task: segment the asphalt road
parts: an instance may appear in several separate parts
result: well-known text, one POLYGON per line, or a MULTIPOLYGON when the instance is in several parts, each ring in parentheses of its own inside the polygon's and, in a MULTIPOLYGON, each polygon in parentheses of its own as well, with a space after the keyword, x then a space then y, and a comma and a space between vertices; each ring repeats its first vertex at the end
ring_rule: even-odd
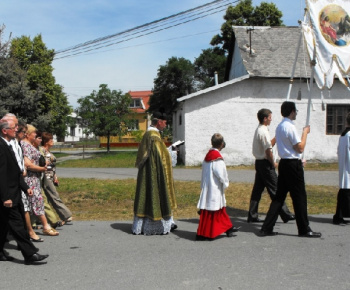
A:
POLYGON ((9 253, 17 259, 13 262, 0 262, 0 271, 1 289, 60 289, 64 290, 71 289, 79 290, 94 289, 247 289, 269 290, 274 289, 303 289, 307 290, 332 289, 350 289, 349 267, 350 253, 350 226, 336 226, 331 223, 331 215, 310 216, 310 224, 313 230, 322 232, 323 236, 319 239, 301 238, 297 236, 297 229, 294 221, 286 224, 279 221, 275 228, 280 234, 274 237, 257 237, 260 224, 247 224, 244 218, 232 218, 233 223, 237 226, 242 226, 236 237, 228 238, 224 235, 213 241, 194 241, 199 219, 177 220, 178 230, 165 236, 135 236, 131 234, 131 221, 110 221, 106 222, 90 221, 75 222, 71 225, 66 225, 59 229, 60 235, 56 237, 43 236, 45 242, 35 244, 40 248, 40 252, 50 254, 46 264, 31 266, 24 265, 20 252, 16 250, 15 242, 11 241, 6 247, 9 253))
MULTIPOLYGON (((231 218, 234 225, 242 227, 235 237, 229 239, 224 235, 213 241, 200 242, 195 240, 198 218, 177 221, 178 229, 174 232, 164 236, 135 236, 131 234, 131 221, 74 221, 72 225, 66 225, 59 229, 60 235, 56 237, 42 236, 45 242, 36 244, 42 254, 47 252, 50 256, 44 264, 33 266, 25 266, 21 255, 13 241, 6 245, 8 252, 17 259, 12 262, 0 262, 0 289, 73 289, 77 290, 96 289, 254 289, 264 290, 277 289, 350 289, 349 267, 350 255, 350 225, 336 226, 331 223, 332 215, 317 215, 309 217, 312 230, 322 232, 322 239, 298 238, 295 221, 285 224, 278 220, 275 229, 280 235, 273 237, 259 237, 257 234, 262 224, 248 224, 245 217, 231 218)), ((137 169, 84 169, 58 168, 58 176, 63 177, 104 178, 136 178, 137 169)), ((314 172, 306 171, 306 183, 313 184, 337 185, 338 172, 314 172)), ((245 170, 229 170, 230 182, 253 182, 254 172, 245 170)), ((186 169, 174 169, 174 175, 176 180, 200 180, 200 170, 186 169)))

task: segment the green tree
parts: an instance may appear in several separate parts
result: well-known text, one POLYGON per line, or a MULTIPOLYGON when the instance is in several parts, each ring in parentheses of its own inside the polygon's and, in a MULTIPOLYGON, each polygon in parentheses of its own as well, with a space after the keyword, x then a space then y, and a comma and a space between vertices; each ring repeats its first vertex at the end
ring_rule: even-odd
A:
POLYGON ((0 116, 10 112, 15 114, 24 121, 38 121, 38 116, 36 112, 41 111, 36 109, 36 104, 39 95, 38 91, 31 91, 28 85, 27 78, 27 73, 19 65, 16 59, 9 57, 9 50, 11 42, 10 38, 4 42, 3 37, 5 27, 4 25, 0 27, 0 116))
POLYGON ((56 83, 53 73, 52 63, 54 55, 54 50, 48 50, 40 34, 31 39, 27 36, 23 36, 12 40, 9 54, 11 58, 16 59, 19 65, 26 73, 26 78, 30 91, 35 92, 36 98, 36 110, 32 113, 33 117, 26 120, 39 128, 37 129, 49 131, 57 135, 58 139, 64 138, 66 129, 67 116, 72 110, 68 103, 67 97, 63 92, 62 87, 56 83))
POLYGON ((197 88, 201 90, 215 85, 215 73, 217 71, 219 84, 220 83, 224 82, 226 60, 225 51, 217 47, 213 47, 215 48, 211 48, 203 50, 199 57, 195 59, 194 65, 195 67, 195 72, 196 80, 198 81, 197 88))
POLYGON ((221 28, 221 34, 215 35, 211 41, 211 45, 216 46, 221 46, 227 54, 230 50, 230 47, 232 40, 233 31, 232 26, 279 26, 283 25, 283 21, 281 19, 283 15, 281 11, 277 7, 274 3, 261 2, 260 6, 252 7, 252 0, 242 0, 235 6, 229 6, 226 11, 224 18, 225 22, 221 28))
POLYGON ((187 94, 189 94, 195 91, 194 65, 188 60, 184 58, 171 57, 166 63, 166 64, 159 67, 157 76, 154 80, 154 84, 153 93, 150 98, 148 111, 151 113, 158 111, 162 111, 169 116, 168 123, 170 126, 172 122, 172 112, 177 108, 177 99, 187 94))
POLYGON ((79 106, 77 110, 78 115, 83 119, 84 125, 88 128, 89 132, 93 133, 97 136, 107 136, 107 151, 110 152, 110 136, 120 136, 125 135, 128 131, 128 127, 129 123, 135 121, 130 118, 130 106, 131 98, 129 94, 124 94, 120 91, 114 90, 111 91, 106 84, 101 84, 98 92, 94 91, 88 96, 78 99, 79 106))

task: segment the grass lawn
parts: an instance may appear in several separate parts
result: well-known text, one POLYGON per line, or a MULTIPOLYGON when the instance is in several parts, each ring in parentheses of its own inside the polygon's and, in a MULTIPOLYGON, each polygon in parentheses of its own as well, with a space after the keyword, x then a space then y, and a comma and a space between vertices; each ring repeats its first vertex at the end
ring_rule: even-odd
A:
MULTIPOLYGON (((93 179, 61 178, 59 190, 60 196, 67 206, 71 209, 76 220, 133 220, 133 203, 136 185, 135 179, 119 180, 101 180, 93 179)), ((175 181, 175 188, 178 207, 174 214, 175 219, 186 218, 193 218, 198 217, 196 207, 200 192, 200 182, 195 182, 175 181)), ((338 188, 330 186, 307 186, 308 198, 308 210, 309 214, 327 214, 335 212, 336 203, 336 199, 338 188)), ((249 206, 249 201, 252 188, 252 184, 238 183, 231 183, 228 189, 226 190, 227 210, 230 216, 247 216, 247 210, 249 206)), ((259 208, 259 213, 266 213, 270 203, 270 199, 267 193, 264 193, 259 208)), ((293 209, 289 195, 286 201, 291 210, 293 209)))
POLYGON ((133 168, 135 164, 136 156, 137 152, 133 151, 131 152, 119 151, 121 152, 115 151, 113 152, 107 153, 90 154, 91 158, 80 159, 74 160, 68 160, 61 162, 56 165, 59 167, 82 168, 133 168))
MULTIPOLYGON (((136 185, 136 181, 132 179, 124 180, 109 180, 65 178, 61 178, 59 190, 60 195, 63 200, 72 211, 76 220, 133 220, 133 203, 136 185)), ((76 160, 70 160, 58 163, 59 167, 123 168, 129 168, 134 167, 137 152, 121 152, 115 151, 108 154, 106 153, 93 154, 91 158, 76 160)), ((175 181, 175 185, 178 207, 174 214, 175 218, 191 218, 198 217, 196 207, 200 192, 200 182, 195 182, 175 181)), ((308 198, 308 206, 309 214, 325 214, 334 213, 336 205, 336 196, 338 191, 338 187, 324 186, 307 186, 308 198)), ((249 205, 249 201, 252 188, 252 184, 238 183, 231 183, 229 187, 226 191, 227 209, 228 213, 232 216, 246 216, 249 205)), ((338 167, 336 163, 307 163, 306 170, 337 170, 338 167)), ((270 203, 270 199, 267 193, 262 198, 259 209, 260 213, 266 213, 270 203)), ((238 166, 228 168, 232 169, 254 169, 254 166, 238 166)), ((292 203, 288 196, 287 201, 288 206, 292 209, 292 203)))

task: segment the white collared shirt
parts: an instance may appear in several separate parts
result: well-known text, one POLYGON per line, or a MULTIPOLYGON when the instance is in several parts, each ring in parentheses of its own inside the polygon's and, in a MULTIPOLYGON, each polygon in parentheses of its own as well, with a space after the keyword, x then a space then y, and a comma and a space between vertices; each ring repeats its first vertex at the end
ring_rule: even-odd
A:
POLYGON ((17 161, 18 164, 22 172, 23 170, 24 172, 24 160, 22 152, 22 150, 19 145, 17 140, 16 139, 12 139, 9 143, 12 147, 16 157, 17 161))
POLYGON ((272 145, 271 143, 269 131, 267 126, 262 124, 259 124, 258 128, 256 130, 254 135, 252 148, 252 152, 255 158, 258 160, 266 159, 266 150, 270 148, 271 149, 272 149, 272 145))
POLYGON ((277 126, 276 131, 276 142, 280 158, 285 159, 301 159, 301 154, 296 151, 293 147, 295 145, 301 142, 301 140, 297 133, 296 128, 293 122, 288 118, 284 118, 281 123, 277 126))

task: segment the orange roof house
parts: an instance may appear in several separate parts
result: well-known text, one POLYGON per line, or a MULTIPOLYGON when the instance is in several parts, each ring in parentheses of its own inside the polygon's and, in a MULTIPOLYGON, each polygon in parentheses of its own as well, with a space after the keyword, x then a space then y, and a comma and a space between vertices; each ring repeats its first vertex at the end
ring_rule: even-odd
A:
MULTIPOLYGON (((135 123, 129 127, 129 131, 126 135, 121 137, 117 136, 111 136, 110 143, 111 147, 124 146, 135 146, 144 133, 150 125, 150 121, 148 113, 146 112, 149 107, 148 103, 151 95, 152 95, 152 91, 129 91, 129 96, 130 94, 132 100, 130 104, 130 108, 133 113, 130 117, 135 119, 135 123)), ((100 144, 103 148, 107 142, 107 137, 100 137, 100 144)))

